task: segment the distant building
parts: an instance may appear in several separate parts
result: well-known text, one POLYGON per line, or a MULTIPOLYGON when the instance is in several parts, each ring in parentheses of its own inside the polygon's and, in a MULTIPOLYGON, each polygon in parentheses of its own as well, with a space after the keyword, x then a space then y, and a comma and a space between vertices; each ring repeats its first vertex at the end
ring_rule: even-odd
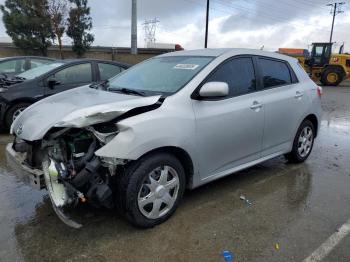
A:
POLYGON ((155 43, 149 42, 148 44, 147 42, 146 48, 163 49, 169 49, 178 50, 176 51, 180 50, 184 50, 182 46, 178 44, 166 43, 155 43))

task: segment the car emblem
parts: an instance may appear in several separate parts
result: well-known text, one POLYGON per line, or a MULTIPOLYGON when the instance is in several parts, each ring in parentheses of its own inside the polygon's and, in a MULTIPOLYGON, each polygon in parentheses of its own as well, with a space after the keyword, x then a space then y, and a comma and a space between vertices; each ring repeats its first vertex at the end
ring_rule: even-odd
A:
POLYGON ((21 135, 23 131, 23 124, 20 124, 16 130, 16 134, 19 135, 21 135))

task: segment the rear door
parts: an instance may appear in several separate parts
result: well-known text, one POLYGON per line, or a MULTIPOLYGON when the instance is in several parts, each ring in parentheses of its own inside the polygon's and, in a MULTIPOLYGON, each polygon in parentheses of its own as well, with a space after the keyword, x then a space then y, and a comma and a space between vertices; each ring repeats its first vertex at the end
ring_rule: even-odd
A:
POLYGON ((45 81, 46 95, 50 95, 64 91, 91 83, 94 79, 92 71, 92 66, 90 62, 85 62, 87 63, 74 64, 57 71, 49 76, 45 81), (51 80, 57 81, 55 85, 50 87, 47 83, 51 80))
POLYGON ((296 76, 288 62, 271 58, 260 57, 257 58, 259 67, 260 83, 259 87, 260 89, 259 96, 265 108, 265 118, 262 157, 276 153, 285 153, 289 148, 294 138, 294 133, 299 124, 301 118, 305 109, 306 96, 304 95, 304 91, 296 76))
POLYGON ((236 57, 224 62, 213 71, 203 83, 216 81, 225 82, 229 85, 230 91, 229 96, 221 99, 209 100, 193 100, 193 104, 196 120, 196 141, 199 159, 201 179, 209 179, 225 175, 227 171, 235 167, 257 159, 260 157, 263 133, 264 109, 256 96, 256 79, 254 66, 252 58, 248 56, 236 57))

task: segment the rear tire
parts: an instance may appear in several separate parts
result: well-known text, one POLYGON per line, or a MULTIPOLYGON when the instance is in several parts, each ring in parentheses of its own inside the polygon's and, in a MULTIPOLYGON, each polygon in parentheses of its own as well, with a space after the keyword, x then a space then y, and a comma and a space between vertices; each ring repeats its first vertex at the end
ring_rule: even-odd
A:
POLYGON ((156 153, 144 156, 138 160, 133 162, 128 165, 118 179, 117 184, 116 200, 118 208, 125 216, 129 222, 138 227, 149 228, 166 221, 175 211, 183 195, 185 188, 185 174, 184 169, 179 160, 173 155, 166 153, 156 153))
POLYGON ((329 86, 337 86, 342 82, 343 78, 343 71, 338 68, 331 67, 324 70, 321 76, 320 82, 324 85, 329 86))
POLYGON ((5 118, 5 126, 8 130, 10 128, 15 118, 19 116, 18 115, 28 107, 31 105, 28 103, 20 103, 12 106, 7 112, 5 118))
POLYGON ((295 163, 299 163, 303 162, 307 159, 311 152, 313 147, 315 135, 315 128, 313 124, 310 120, 304 120, 301 124, 297 132, 293 142, 293 147, 291 152, 285 155, 285 156, 289 161, 290 162, 295 163))

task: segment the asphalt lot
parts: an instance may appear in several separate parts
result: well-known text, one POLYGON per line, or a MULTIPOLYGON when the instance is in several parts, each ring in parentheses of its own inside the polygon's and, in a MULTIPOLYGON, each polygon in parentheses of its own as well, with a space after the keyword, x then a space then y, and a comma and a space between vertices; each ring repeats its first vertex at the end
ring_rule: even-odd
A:
MULTIPOLYGON (((230 250, 234 255, 234 261, 302 261, 315 251, 332 235, 337 233, 339 228, 350 219, 350 96, 350 81, 338 87, 324 87, 323 105, 324 113, 321 130, 310 158, 303 164, 298 165, 288 164, 282 156, 195 190, 186 193, 182 204, 172 218, 160 226, 147 230, 141 230, 131 226, 116 214, 103 210, 97 210, 85 207, 79 211, 85 226, 78 230, 67 228, 55 215, 45 191, 39 192, 23 184, 6 164, 5 145, 12 139, 7 135, 0 135, 0 261, 225 261, 221 254, 223 250, 230 250), (240 195, 244 195, 252 204, 250 205, 240 199, 240 195)), ((350 262, 350 235, 346 235, 331 251, 323 261, 350 262)))

